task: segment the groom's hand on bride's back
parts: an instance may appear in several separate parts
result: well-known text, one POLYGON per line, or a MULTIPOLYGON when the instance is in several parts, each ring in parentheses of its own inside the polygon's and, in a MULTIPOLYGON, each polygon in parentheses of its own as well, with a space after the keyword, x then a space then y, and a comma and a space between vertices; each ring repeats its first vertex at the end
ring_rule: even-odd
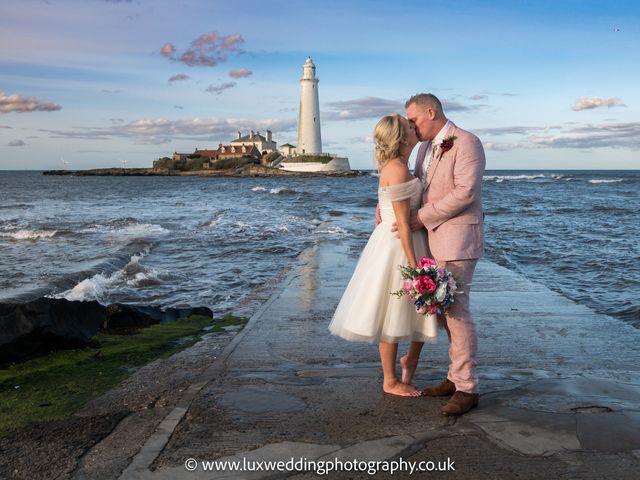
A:
POLYGON ((381 222, 381 220, 380 207, 378 203, 376 206, 375 219, 376 217, 376 226, 380 224, 381 222))
MULTIPOLYGON (((418 211, 414 209, 410 209, 410 225, 411 231, 418 231, 424 228, 424 226, 420 220, 418 215, 418 211)), ((391 226, 391 232, 398 232, 397 224, 395 221, 391 226)), ((399 235, 398 236, 399 239, 399 235)))

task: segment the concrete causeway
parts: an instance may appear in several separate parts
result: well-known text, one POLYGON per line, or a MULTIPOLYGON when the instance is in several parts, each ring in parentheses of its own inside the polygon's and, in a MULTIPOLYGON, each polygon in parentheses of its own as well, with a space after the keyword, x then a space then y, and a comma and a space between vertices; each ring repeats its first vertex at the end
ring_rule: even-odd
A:
MULTIPOLYGON (((201 462, 217 459, 243 462, 264 460, 369 461, 400 459, 444 465, 453 461, 454 471, 432 473, 442 478, 505 479, 565 479, 639 478, 640 463, 640 331, 616 319, 599 314, 489 261, 479 262, 472 291, 472 306, 479 333, 479 369, 481 396, 479 407, 458 419, 440 416, 441 398, 398 398, 382 394, 377 345, 352 343, 331 336, 326 328, 354 267, 358 253, 341 244, 324 244, 304 252, 279 292, 275 293, 203 376, 186 393, 122 474, 122 479, 279 478, 309 479, 318 477, 314 472, 242 471, 204 471, 201 462), (187 471, 185 460, 196 459, 196 471, 187 471)), ((419 388, 444 379, 448 362, 446 335, 442 334, 437 345, 425 345, 415 383, 419 388)), ((330 478, 371 478, 365 471, 326 474, 330 478)), ((395 473, 393 478, 410 478, 409 472, 395 473)), ((389 474, 381 470, 375 478, 389 478, 389 474)))

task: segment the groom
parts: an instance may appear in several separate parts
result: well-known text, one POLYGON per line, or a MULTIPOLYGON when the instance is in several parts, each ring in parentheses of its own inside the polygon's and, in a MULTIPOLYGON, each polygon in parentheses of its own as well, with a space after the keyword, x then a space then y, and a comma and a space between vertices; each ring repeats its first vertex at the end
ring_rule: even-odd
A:
MULTIPOLYGON (((444 415, 462 415, 477 405, 479 397, 476 372, 477 336, 469 305, 469 293, 475 267, 478 260, 484 253, 483 231, 483 213, 481 201, 482 178, 485 167, 485 156, 481 142, 475 135, 459 128, 445 117, 440 100, 435 95, 422 93, 413 96, 405 104, 408 120, 415 127, 418 138, 422 143, 418 152, 414 174, 422 180, 424 189, 422 208, 412 218, 413 228, 427 228, 429 249, 438 265, 452 272, 462 283, 463 293, 457 295, 447 315, 440 319, 448 334, 450 363, 447 378, 439 384, 425 388, 422 393, 429 396, 452 396, 442 409, 444 415)), ((402 360, 411 369, 415 369, 424 343, 412 342, 409 352, 402 360)))

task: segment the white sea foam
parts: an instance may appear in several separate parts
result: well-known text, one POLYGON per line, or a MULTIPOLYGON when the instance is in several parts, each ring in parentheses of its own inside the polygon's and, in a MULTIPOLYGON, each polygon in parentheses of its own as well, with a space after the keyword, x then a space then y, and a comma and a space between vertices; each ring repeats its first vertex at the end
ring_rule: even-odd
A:
POLYGON ((58 232, 57 230, 33 230, 23 229, 19 230, 0 232, 0 237, 9 238, 16 240, 34 240, 50 238, 54 237, 58 232))
POLYGON ((79 231, 82 233, 91 233, 95 232, 100 233, 105 233, 110 235, 123 236, 140 236, 157 235, 170 233, 171 231, 157 224, 141 223, 130 223, 132 224, 120 225, 94 225, 81 230, 79 231))
POLYGON ((327 234, 342 237, 348 237, 353 235, 341 227, 337 226, 327 226, 325 227, 321 227, 316 229, 313 233, 320 234, 327 234))
POLYGON ((81 281, 73 288, 64 292, 49 296, 52 298, 63 298, 72 301, 89 301, 96 300, 100 301, 108 290, 111 282, 111 278, 102 274, 97 274, 92 277, 81 281))
POLYGON ((163 274, 152 268, 143 265, 139 262, 149 252, 148 248, 145 252, 132 256, 129 262, 122 269, 110 274, 99 273, 89 278, 84 279, 72 288, 66 291, 49 296, 52 298, 62 298, 72 301, 90 301, 95 300, 104 304, 109 303, 109 293, 123 287, 138 288, 153 285, 157 285, 162 283, 163 274))
POLYGON ((267 188, 260 186, 256 186, 251 189, 252 191, 257 192, 267 192, 267 191, 271 194, 278 194, 295 193, 295 190, 292 190, 285 187, 278 187, 267 190, 267 188))
POLYGON ((589 180, 589 183, 595 184, 606 183, 616 183, 621 182, 625 179, 593 179, 589 180))
POLYGON ((210 228, 217 226, 221 222, 222 218, 223 217, 219 216, 217 217, 212 219, 206 226, 210 228))
POLYGON ((277 188, 273 188, 268 191, 272 194, 295 193, 294 192, 293 190, 290 190, 285 187, 279 187, 277 188))
POLYGON ((497 183, 501 183, 505 181, 532 180, 546 178, 560 179, 565 177, 562 175, 554 174, 552 175, 537 174, 533 175, 492 175, 484 176, 483 179, 489 181, 496 181, 497 183))

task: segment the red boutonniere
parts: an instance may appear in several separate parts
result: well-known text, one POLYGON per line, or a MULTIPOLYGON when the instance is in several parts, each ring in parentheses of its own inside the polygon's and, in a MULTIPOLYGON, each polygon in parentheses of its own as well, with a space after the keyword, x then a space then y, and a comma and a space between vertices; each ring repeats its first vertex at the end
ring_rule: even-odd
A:
POLYGON ((448 151, 452 148, 457 137, 453 135, 451 135, 445 139, 439 144, 441 155, 448 151))

